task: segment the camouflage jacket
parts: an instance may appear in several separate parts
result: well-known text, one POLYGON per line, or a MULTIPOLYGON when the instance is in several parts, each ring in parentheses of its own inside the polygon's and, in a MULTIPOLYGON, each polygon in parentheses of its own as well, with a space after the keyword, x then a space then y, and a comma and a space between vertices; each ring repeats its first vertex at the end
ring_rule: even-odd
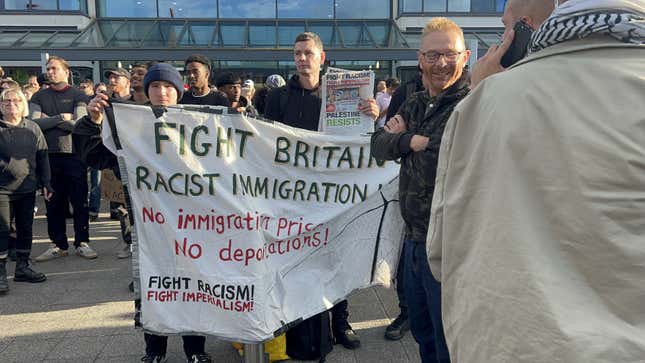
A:
POLYGON ((399 197, 401 213, 406 224, 406 239, 411 239, 417 241, 425 241, 426 237, 434 188, 439 150, 444 129, 451 114, 457 103, 469 93, 469 77, 465 71, 461 78, 445 91, 437 96, 431 97, 426 90, 412 94, 401 107, 398 113, 406 120, 407 131, 399 134, 391 134, 382 129, 373 134, 371 140, 371 152, 374 157, 383 160, 392 160, 401 159, 401 166, 399 176, 399 197), (429 137, 429 142, 427 147, 424 151, 414 152, 410 149, 410 140, 414 134, 429 137))

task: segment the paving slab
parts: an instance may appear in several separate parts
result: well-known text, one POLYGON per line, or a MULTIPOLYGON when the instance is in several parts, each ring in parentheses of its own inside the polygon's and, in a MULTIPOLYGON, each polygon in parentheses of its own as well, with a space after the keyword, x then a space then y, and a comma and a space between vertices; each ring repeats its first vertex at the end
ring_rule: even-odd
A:
POLYGON ((105 347, 105 340, 101 337, 64 337, 47 355, 44 359, 56 360, 79 361, 93 361, 98 357, 105 347))
POLYGON ((12 362, 20 363, 27 362, 42 362, 46 357, 62 340, 62 338, 23 337, 14 339, 8 347, 2 351, 1 355, 2 361, 7 363, 12 362))

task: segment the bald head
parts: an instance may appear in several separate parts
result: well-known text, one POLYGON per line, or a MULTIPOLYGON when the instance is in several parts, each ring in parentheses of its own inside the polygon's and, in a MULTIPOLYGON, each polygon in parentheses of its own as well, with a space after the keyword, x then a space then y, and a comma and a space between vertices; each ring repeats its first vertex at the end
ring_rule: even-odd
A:
MULTIPOLYGON (((507 29, 512 29, 515 23, 521 20, 528 24, 532 29, 536 29, 550 16, 554 9, 554 0, 508 0, 505 9, 502 21, 507 29)), ((566 1, 560 0, 560 4, 566 1)))

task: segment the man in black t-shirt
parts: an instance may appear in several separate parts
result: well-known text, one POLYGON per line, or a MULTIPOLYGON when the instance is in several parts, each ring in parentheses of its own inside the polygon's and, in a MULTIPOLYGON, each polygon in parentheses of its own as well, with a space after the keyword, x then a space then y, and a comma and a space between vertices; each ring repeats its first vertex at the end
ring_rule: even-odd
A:
POLYGON ((73 152, 71 132, 76 121, 87 114, 86 109, 88 98, 82 91, 68 84, 70 66, 63 58, 52 56, 47 63, 47 75, 50 85, 48 89, 42 89, 32 96, 29 104, 30 118, 40 126, 47 141, 51 171, 51 185, 55 195, 46 203, 47 211, 48 233, 52 243, 49 249, 35 259, 38 261, 44 261, 60 257, 67 256, 69 246, 66 231, 66 212, 70 201, 72 205, 74 221, 74 244, 77 255, 90 259, 96 258, 97 254, 89 245, 89 226, 87 168, 73 152))
POLYGON ((231 106, 227 97, 218 91, 212 91, 209 86, 210 68, 210 61, 207 57, 197 54, 187 58, 185 62, 185 68, 187 77, 190 87, 189 91, 185 92, 179 103, 184 104, 208 105, 219 106, 231 106))

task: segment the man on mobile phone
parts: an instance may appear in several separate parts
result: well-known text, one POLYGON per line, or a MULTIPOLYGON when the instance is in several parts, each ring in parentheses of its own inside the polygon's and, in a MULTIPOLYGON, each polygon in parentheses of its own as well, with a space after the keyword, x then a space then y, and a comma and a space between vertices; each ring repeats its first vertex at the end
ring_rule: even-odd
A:
POLYGON ((533 35, 528 47, 531 54, 511 69, 483 80, 455 109, 445 128, 439 154, 426 246, 431 272, 441 282, 443 319, 446 340, 452 357, 460 363, 504 362, 523 363, 589 363, 642 362, 645 355, 645 283, 645 243, 645 126, 643 94, 645 87, 645 6, 642 1, 624 0, 595 1, 572 0, 560 5, 533 35))
POLYGON ((550 15, 557 4, 566 2, 566 0, 529 0, 508 0, 506 4, 502 20, 505 30, 502 41, 499 45, 492 45, 486 54, 476 62, 471 75, 471 88, 474 88, 484 79, 494 74, 505 71, 505 68, 501 64, 501 60, 512 45, 515 35, 514 29, 515 24, 521 21, 535 31, 550 15))

